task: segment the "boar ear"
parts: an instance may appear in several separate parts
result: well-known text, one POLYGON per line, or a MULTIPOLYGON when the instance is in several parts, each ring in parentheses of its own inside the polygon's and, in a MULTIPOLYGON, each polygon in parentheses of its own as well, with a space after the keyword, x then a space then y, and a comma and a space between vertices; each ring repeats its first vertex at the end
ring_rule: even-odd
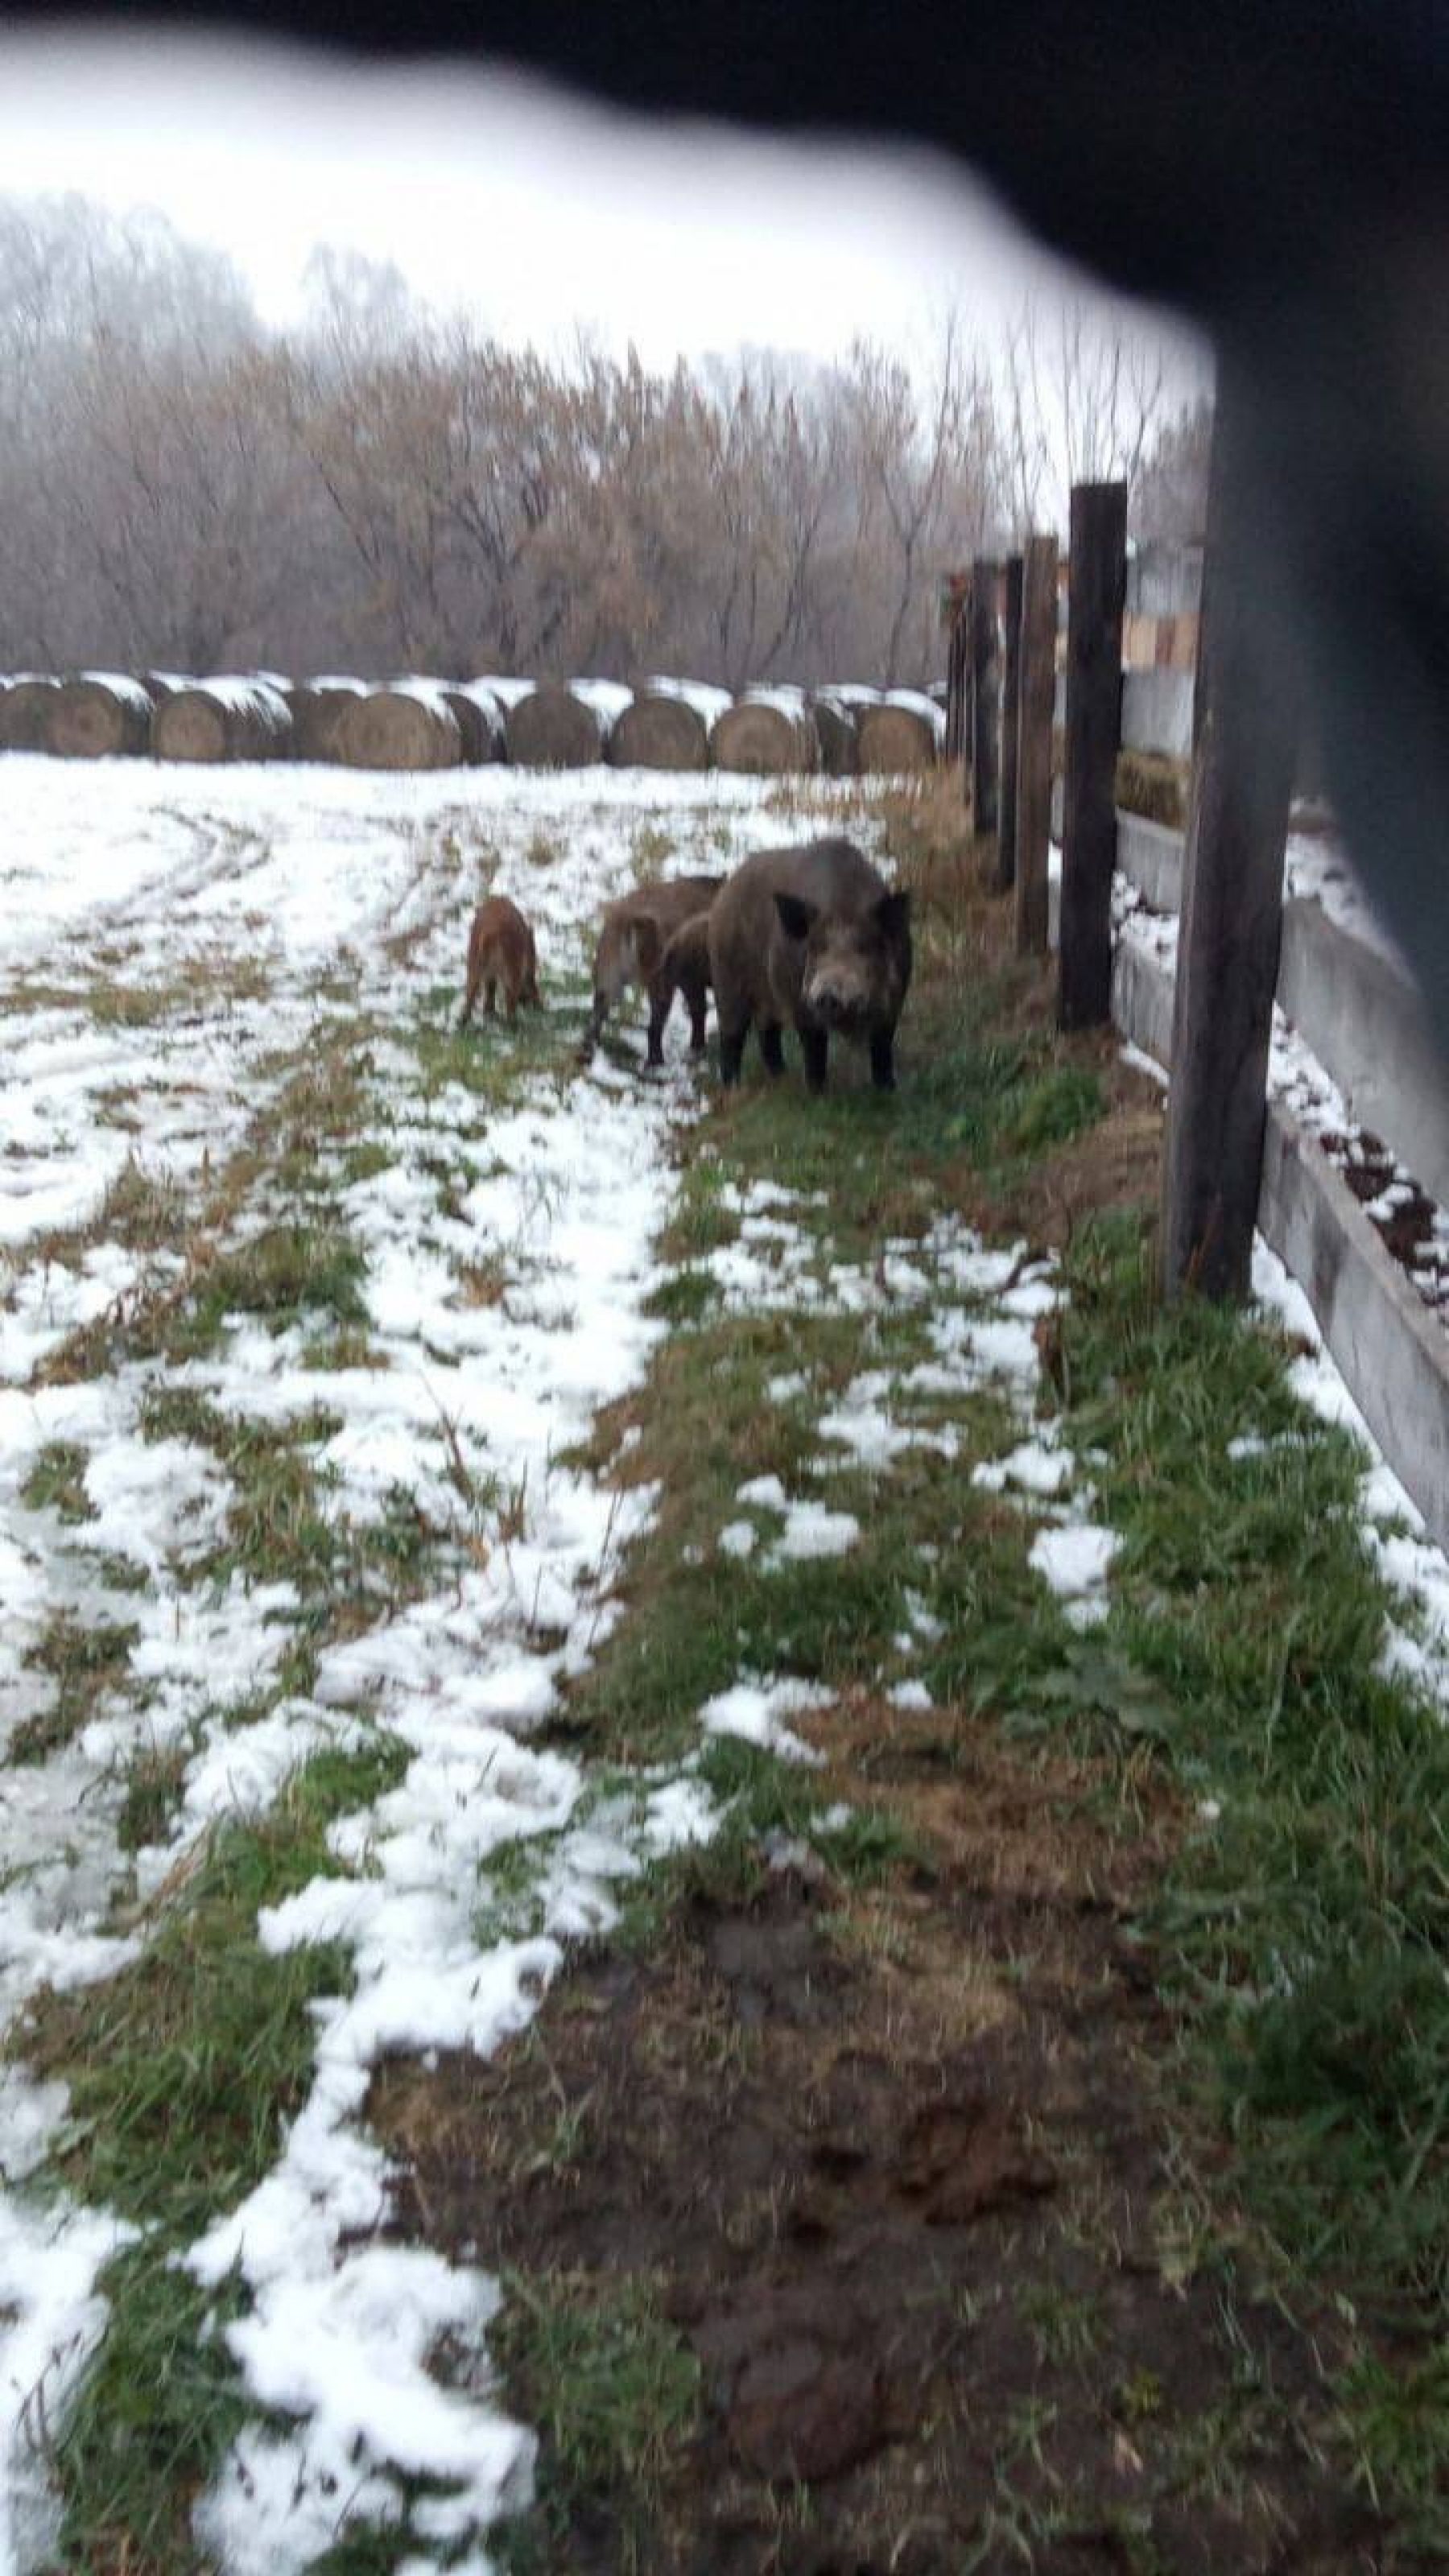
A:
POLYGON ((909 933, 911 897, 908 891, 895 891, 883 896, 875 907, 876 920, 887 937, 898 937, 909 933))
POLYGON ((818 908, 807 901, 788 893, 777 891, 775 897, 776 908, 780 922, 787 936, 793 940, 802 941, 807 938, 811 927, 818 915, 818 908))

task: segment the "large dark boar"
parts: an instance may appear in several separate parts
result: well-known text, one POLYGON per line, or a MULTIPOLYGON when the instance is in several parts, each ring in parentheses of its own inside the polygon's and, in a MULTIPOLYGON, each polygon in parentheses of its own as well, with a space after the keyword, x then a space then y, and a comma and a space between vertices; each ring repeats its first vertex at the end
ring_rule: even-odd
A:
POLYGON ((592 1053, 609 1013, 629 987, 643 985, 649 990, 650 1014, 647 1063, 662 1064, 662 1035, 674 987, 661 988, 660 975, 665 949, 673 932, 710 905, 725 881, 721 876, 687 876, 640 887, 605 908, 595 953, 593 1008, 580 1053, 586 1060, 592 1053))
POLYGON ((810 844, 756 854, 733 874, 709 913, 709 944, 720 1035, 721 1074, 726 1085, 738 1080, 745 1038, 753 1021, 768 1071, 783 1070, 782 1027, 790 1020, 800 1036, 809 1088, 818 1092, 825 1085, 829 1039, 832 1033, 868 1043, 873 1083, 884 1090, 894 1086, 893 1043, 912 965, 908 893, 893 891, 853 843, 831 837, 810 844))

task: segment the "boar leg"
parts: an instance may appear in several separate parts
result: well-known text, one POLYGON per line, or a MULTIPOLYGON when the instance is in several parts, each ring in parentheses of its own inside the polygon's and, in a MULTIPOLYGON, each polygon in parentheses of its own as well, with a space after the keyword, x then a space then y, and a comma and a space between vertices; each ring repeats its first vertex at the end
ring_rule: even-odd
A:
POLYGON ((872 1082, 877 1089, 890 1090, 896 1088, 893 1061, 893 1030, 873 1034, 870 1041, 870 1059, 872 1082))
POLYGON ((803 1051, 807 1088, 817 1095, 825 1089, 827 1073, 828 1035, 823 1029, 803 1029, 799 1031, 803 1051))
POLYGON ((646 1050, 646 1065, 654 1069, 663 1065, 662 1037, 668 1020, 673 998, 673 987, 657 976, 648 986, 650 1009, 646 1050))
POLYGON ((785 1071, 781 1027, 779 1023, 763 1024, 759 1030, 759 1042, 761 1055, 767 1071, 773 1076, 780 1076, 785 1071))
POLYGON ((579 1048, 580 1061, 587 1062, 598 1043, 610 1006, 610 997, 596 986, 594 994, 590 1019, 579 1048))
POLYGON ((495 979, 491 977, 486 981, 484 992, 485 1014, 491 1017, 497 1017, 497 984, 495 979))
POLYGON ((727 1029, 721 1022, 720 1031, 720 1070, 722 1083, 729 1087, 739 1082, 744 1047, 749 1028, 748 1016, 736 1030, 727 1029))
POLYGON ((690 1052, 694 1055, 704 1054, 706 1045, 706 1031, 707 989, 701 981, 686 991, 686 998, 691 1024, 690 1052))

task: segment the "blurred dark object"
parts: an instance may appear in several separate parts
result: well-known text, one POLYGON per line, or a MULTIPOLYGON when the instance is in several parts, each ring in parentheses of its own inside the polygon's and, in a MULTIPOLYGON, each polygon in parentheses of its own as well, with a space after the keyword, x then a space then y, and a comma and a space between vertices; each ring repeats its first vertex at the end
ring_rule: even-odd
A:
MULTIPOLYGON (((1449 1022, 1449 5, 1437 0, 1235 0, 1188 12, 1139 0, 971 0, 847 11, 812 0, 680 8, 670 0, 527 0, 527 6, 416 0, 404 11, 361 0, 341 12, 300 0, 240 0, 209 12, 162 3, 147 20, 323 41, 356 54, 480 56, 596 92, 627 108, 931 144, 972 162, 1036 231, 1122 288, 1174 304, 1208 330, 1248 396, 1238 577, 1257 586, 1271 654, 1302 661, 1311 728, 1361 876, 1418 970, 1437 1021, 1449 1022)), ((70 11, 52 0, 43 20, 8 13, 14 25, 105 25, 104 0, 70 11)))

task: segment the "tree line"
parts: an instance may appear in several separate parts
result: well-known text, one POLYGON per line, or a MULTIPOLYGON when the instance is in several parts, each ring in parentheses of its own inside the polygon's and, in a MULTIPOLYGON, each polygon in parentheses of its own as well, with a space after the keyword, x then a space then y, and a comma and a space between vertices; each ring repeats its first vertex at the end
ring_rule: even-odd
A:
POLYGON ((113 217, 82 198, 0 201, 0 667, 468 673, 684 673, 732 688, 771 678, 922 684, 942 667, 937 585, 943 569, 1004 546, 1041 506, 1053 439, 1075 473, 1130 473, 1144 534, 1196 534, 1207 433, 1206 404, 1168 416, 1146 342, 1087 340, 1067 313, 1051 333, 1028 316, 1005 354, 973 346, 961 315, 946 322, 927 370, 863 342, 829 366, 757 351, 656 372, 581 342, 566 362, 499 344, 474 321, 432 314, 389 268, 325 248, 312 258, 304 319, 286 332, 265 328, 234 265, 151 216, 113 217))

